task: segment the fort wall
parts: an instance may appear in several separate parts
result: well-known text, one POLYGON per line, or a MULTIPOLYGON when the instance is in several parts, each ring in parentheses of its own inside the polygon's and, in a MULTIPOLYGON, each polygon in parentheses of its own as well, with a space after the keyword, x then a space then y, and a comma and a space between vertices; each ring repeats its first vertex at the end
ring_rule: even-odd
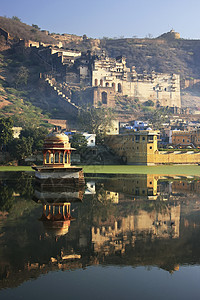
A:
POLYGON ((157 144, 157 140, 158 132, 154 131, 142 131, 131 134, 112 136, 107 137, 106 142, 109 147, 114 150, 115 153, 122 157, 122 158, 127 164, 140 165, 145 165, 168 164, 196 164, 200 163, 200 153, 196 153, 190 150, 185 153, 181 153, 181 151, 175 151, 171 153, 167 151, 158 151, 157 144))

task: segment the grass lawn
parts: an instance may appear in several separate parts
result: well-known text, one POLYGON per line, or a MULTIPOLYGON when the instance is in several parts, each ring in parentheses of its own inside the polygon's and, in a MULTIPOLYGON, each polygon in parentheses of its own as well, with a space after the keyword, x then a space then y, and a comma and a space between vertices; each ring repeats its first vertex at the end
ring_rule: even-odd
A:
POLYGON ((200 166, 196 165, 178 165, 146 166, 138 166, 124 165, 116 166, 118 165, 108 166, 94 166, 90 165, 92 166, 83 166, 83 169, 85 173, 94 173, 101 174, 99 173, 110 174, 152 174, 173 175, 195 175, 200 176, 200 166))
MULTIPOLYGON (((195 175, 200 176, 200 166, 196 165, 173 165, 151 166, 136 166, 124 165, 102 166, 98 165, 98 166, 91 165, 89 166, 82 166, 85 173, 92 174, 153 174, 174 175, 195 175)), ((0 166, 0 171, 33 171, 31 167, 29 166, 20 166, 16 167, 12 166, 2 166, 1 168, 0 166)))
POLYGON ((3 172, 8 171, 35 171, 29 166, 0 166, 0 172, 3 171, 3 172))

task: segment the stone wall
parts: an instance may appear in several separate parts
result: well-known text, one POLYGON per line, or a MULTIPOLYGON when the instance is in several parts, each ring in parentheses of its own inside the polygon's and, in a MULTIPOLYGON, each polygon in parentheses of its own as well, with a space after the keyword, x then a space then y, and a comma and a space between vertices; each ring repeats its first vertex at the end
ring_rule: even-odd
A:
MULTIPOLYGON (((132 67, 132 70, 126 67, 126 62, 124 57, 116 59, 110 58, 103 56, 102 58, 94 61, 92 73, 92 86, 96 88, 96 93, 100 94, 101 88, 106 88, 110 89, 110 93, 118 93, 123 96, 127 96, 132 97, 139 100, 143 102, 151 100, 156 104, 154 105, 173 107, 181 107, 180 88, 180 76, 176 74, 169 74, 151 72, 153 73, 149 74, 145 72, 142 74, 137 74, 134 67, 132 67)), ((96 104, 96 100, 94 97, 94 105, 96 104)), ((111 107, 114 105, 113 102, 111 107)))
POLYGON ((200 163, 200 153, 196 153, 191 150, 185 153, 181 153, 180 151, 175 151, 171 153, 167 151, 158 151, 157 146, 157 133, 152 131, 147 131, 145 134, 145 131, 142 131, 131 134, 112 136, 108 137, 106 140, 107 145, 112 149, 113 149, 116 154, 122 157, 124 161, 128 164, 139 165, 144 165, 167 164, 196 164, 200 163), (136 138, 138 135, 139 139, 136 138))

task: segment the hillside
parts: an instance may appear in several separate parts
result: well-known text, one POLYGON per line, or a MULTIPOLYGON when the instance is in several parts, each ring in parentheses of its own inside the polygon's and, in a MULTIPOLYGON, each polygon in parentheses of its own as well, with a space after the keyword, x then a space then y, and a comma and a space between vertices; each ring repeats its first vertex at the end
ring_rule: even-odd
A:
POLYGON ((2 17, 0 17, 0 27, 6 30, 15 39, 23 39, 55 44, 60 41, 62 42, 64 47, 84 51, 90 50, 97 51, 105 50, 110 57, 116 57, 123 54, 127 59, 127 65, 130 67, 135 65, 137 72, 142 72, 145 70, 149 72, 154 69, 156 72, 171 73, 179 73, 182 78, 200 78, 200 40, 187 40, 179 38, 174 38, 173 33, 175 32, 168 32, 155 39, 145 38, 146 39, 133 38, 113 39, 109 38, 97 39, 88 38, 86 35, 82 36, 67 34, 58 34, 41 31, 37 25, 29 26, 19 20, 2 17))
MULTIPOLYGON (((174 37, 170 32, 162 35, 155 39, 142 39, 134 38, 112 39, 107 38, 99 39, 92 39, 85 36, 79 36, 67 34, 59 34, 44 32, 36 25, 30 26, 22 22, 16 17, 12 19, 3 17, 0 17, 0 27, 9 33, 10 37, 8 40, 2 35, 0 35, 0 102, 1 116, 12 114, 18 110, 17 124, 20 124, 20 117, 21 111, 31 110, 34 115, 40 115, 41 119, 48 116, 52 118, 61 118, 65 119, 69 117, 63 107, 58 105, 58 97, 47 86, 44 80, 40 80, 40 74, 46 72, 50 65, 48 67, 40 60, 25 53, 17 53, 12 46, 20 39, 37 41, 56 45, 61 41, 64 47, 84 51, 90 50, 98 53, 104 50, 111 57, 122 55, 127 58, 127 66, 135 66, 138 73, 145 71, 150 72, 153 70, 163 73, 179 73, 182 80, 182 106, 199 107, 200 95, 200 83, 192 79, 200 79, 200 40, 186 40, 174 37), (26 82, 17 84, 17 77, 19 76, 20 68, 25 68, 28 74, 26 82), (184 83, 187 78, 187 84, 184 83)), ((137 113, 142 109, 134 105, 127 103, 118 110, 125 110, 126 112, 137 113)), ((145 106, 144 110, 151 109, 145 106)))
MULTIPOLYGON (((40 124, 45 124, 45 119, 51 118, 66 119, 69 117, 64 109, 60 107, 55 93, 48 89, 47 83, 40 79, 39 74, 45 71, 45 67, 39 64, 33 57, 25 56, 14 52, 12 48, 9 47, 5 50, 0 52, 0 117, 5 117, 12 116, 16 126, 27 126, 31 124, 39 125, 40 124)), ((5 43, 0 42, 1 48, 6 48, 5 43)))
POLYGON ((155 70, 156 72, 169 73, 179 73, 183 79, 184 78, 189 77, 200 78, 200 40, 182 40, 148 39, 121 39, 117 40, 109 39, 101 40, 101 48, 106 50, 109 56, 114 57, 121 55, 125 56, 127 59, 127 64, 129 67, 135 65, 138 72, 155 70))
POLYGON ((0 27, 10 33, 11 39, 17 40, 20 39, 30 40, 47 43, 56 43, 55 39, 52 37, 39 30, 39 28, 36 24, 35 27, 31 26, 28 25, 20 21, 17 17, 13 17, 13 19, 8 18, 0 16, 0 27))

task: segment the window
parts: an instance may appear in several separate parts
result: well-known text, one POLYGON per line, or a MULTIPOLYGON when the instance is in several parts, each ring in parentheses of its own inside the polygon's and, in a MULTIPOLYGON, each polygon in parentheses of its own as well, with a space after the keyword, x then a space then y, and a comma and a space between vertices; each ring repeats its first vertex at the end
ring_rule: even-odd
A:
POLYGON ((153 141, 153 135, 149 135, 148 137, 148 141, 153 141))
POLYGON ((150 146, 150 149, 152 149, 152 146, 150 146))
POLYGON ((118 92, 122 93, 120 92, 122 92, 122 88, 120 83, 118 83, 118 92))
POLYGON ((95 79, 95 86, 99 85, 98 84, 98 79, 95 79))
POLYGON ((60 153, 60 163, 63 163, 63 153, 60 153))
POLYGON ((102 92, 102 102, 103 104, 107 104, 107 93, 106 92, 102 92))
POLYGON ((138 135, 135 136, 135 141, 139 141, 140 140, 140 136, 138 135))
POLYGON ((142 140, 145 141, 145 137, 142 137, 142 140))

